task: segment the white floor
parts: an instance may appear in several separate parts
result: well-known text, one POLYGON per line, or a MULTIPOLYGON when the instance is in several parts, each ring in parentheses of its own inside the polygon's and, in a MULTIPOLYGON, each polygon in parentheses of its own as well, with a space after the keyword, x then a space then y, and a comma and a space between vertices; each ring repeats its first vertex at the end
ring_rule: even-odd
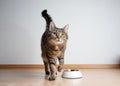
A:
POLYGON ((57 79, 54 81, 49 81, 45 79, 45 77, 44 70, 36 69, 1 69, 0 72, 0 86, 120 86, 120 69, 80 69, 83 75, 83 78, 79 79, 65 79, 61 78, 61 73, 59 73, 57 79))

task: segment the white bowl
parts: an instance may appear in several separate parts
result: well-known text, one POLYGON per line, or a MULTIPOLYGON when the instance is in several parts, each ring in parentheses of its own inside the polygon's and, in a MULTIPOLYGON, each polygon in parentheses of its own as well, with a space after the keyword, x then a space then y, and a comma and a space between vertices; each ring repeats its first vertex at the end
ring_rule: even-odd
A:
POLYGON ((69 70, 64 70, 62 76, 64 78, 74 79, 75 78, 82 78, 82 72, 81 74, 80 70, 76 69, 67 69, 69 70))

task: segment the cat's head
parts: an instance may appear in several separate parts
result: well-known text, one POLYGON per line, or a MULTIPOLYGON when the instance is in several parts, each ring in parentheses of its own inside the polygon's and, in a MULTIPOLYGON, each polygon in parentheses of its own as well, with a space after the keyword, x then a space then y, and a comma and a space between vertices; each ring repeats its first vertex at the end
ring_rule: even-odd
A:
POLYGON ((48 38, 50 43, 55 44, 62 44, 66 43, 66 42, 68 38, 68 34, 67 36, 69 25, 65 25, 63 28, 57 28, 54 23, 55 22, 51 22, 49 28, 49 38, 48 38))

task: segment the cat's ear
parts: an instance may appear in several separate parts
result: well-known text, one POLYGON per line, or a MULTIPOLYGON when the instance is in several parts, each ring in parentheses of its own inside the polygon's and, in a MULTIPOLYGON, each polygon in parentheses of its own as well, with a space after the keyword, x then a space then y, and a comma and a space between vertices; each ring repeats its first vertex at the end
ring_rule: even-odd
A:
POLYGON ((50 22, 49 31, 53 31, 55 29, 55 25, 54 22, 50 22))
POLYGON ((69 26, 68 24, 64 26, 64 32, 66 32, 67 34, 69 26))

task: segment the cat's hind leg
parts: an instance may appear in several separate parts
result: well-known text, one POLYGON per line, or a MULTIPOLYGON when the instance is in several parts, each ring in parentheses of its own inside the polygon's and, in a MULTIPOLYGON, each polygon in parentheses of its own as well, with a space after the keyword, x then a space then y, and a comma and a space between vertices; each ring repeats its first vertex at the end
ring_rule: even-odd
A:
POLYGON ((44 61, 45 71, 46 75, 49 75, 50 74, 49 69, 49 63, 44 61))
POLYGON ((42 55, 43 60, 45 69, 45 74, 48 75, 50 74, 49 65, 48 60, 45 55, 42 55))

